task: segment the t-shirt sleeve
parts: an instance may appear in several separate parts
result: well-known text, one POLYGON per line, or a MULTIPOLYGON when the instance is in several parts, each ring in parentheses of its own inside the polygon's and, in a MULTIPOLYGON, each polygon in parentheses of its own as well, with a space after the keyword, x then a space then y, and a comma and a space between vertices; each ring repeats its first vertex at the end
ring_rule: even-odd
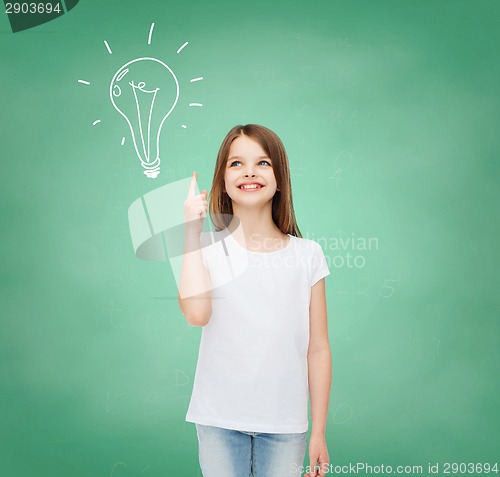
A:
POLYGON ((310 285, 311 287, 315 284, 321 279, 330 274, 330 272, 322 247, 318 243, 313 241, 313 250, 311 264, 311 275, 310 273, 311 280, 310 285))
POLYGON ((202 255, 202 260, 205 267, 208 270, 209 267, 207 263, 208 259, 206 251, 206 247, 202 247, 201 249, 202 255))

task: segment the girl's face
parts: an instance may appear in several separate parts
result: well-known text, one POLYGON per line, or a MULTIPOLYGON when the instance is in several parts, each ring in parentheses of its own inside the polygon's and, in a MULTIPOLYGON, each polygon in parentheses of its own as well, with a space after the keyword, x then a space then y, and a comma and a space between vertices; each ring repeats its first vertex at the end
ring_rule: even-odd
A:
POLYGON ((271 200, 275 194, 277 187, 276 181, 271 160, 258 142, 245 135, 242 135, 234 139, 230 147, 229 156, 226 164, 224 177, 225 189, 231 199, 239 205, 255 205, 264 204, 271 200), (254 189, 246 190, 239 188, 244 183, 256 183, 261 185, 254 189))

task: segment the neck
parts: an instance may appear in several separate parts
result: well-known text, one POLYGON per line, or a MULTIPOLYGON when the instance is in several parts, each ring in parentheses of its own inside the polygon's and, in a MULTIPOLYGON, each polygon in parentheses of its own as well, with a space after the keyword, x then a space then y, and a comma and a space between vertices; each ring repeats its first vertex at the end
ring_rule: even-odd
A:
POLYGON ((229 231, 232 232, 240 226, 246 238, 255 237, 259 239, 263 239, 267 237, 276 237, 277 235, 281 235, 281 232, 272 219, 272 200, 261 206, 243 207, 233 202, 233 218, 228 226, 229 231))

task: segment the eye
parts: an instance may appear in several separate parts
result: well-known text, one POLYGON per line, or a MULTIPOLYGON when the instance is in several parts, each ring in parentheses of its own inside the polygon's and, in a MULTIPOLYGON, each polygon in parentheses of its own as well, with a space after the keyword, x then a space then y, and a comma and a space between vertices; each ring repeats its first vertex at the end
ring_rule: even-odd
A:
MULTIPOLYGON (((260 160, 258 164, 264 163, 270 166, 271 164, 266 160, 260 160)), ((237 161, 232 161, 229 166, 231 167, 232 166, 236 163, 241 163, 241 161, 235 160, 237 161)))

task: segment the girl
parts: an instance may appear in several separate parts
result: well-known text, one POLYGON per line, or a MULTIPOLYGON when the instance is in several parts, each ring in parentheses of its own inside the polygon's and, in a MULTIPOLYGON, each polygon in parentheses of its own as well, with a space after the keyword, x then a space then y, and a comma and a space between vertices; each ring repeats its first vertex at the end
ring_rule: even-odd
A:
POLYGON ((282 142, 274 132, 260 125, 250 124, 233 127, 223 141, 218 154, 210 196, 210 216, 216 230, 212 233, 202 233, 202 224, 207 211, 207 190, 195 195, 196 175, 194 171, 184 207, 185 245, 179 289, 179 303, 182 313, 190 324, 203 327, 194 385, 186 420, 195 423, 198 437, 200 466, 204 477, 272 477, 300 476, 305 469, 312 476, 324 476, 330 463, 325 436, 331 378, 331 357, 328 336, 324 277, 330 274, 322 249, 317 242, 303 238, 295 221, 288 158, 282 142), (303 468, 306 447, 308 391, 310 395, 312 424, 309 446, 309 467, 303 468))

